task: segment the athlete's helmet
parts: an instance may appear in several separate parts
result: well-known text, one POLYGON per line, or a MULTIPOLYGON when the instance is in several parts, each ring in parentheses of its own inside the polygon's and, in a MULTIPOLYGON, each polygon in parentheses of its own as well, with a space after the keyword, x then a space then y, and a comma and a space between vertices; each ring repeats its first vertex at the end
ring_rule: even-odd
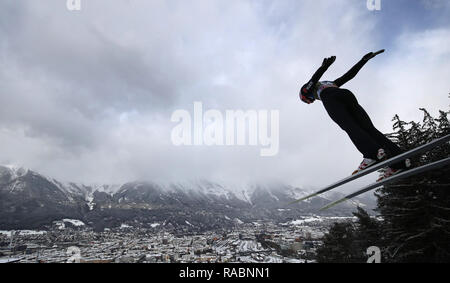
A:
POLYGON ((303 85, 300 91, 299 96, 301 100, 305 103, 310 104, 314 102, 315 100, 315 98, 313 94, 313 83, 311 82, 306 83, 308 84, 303 85))

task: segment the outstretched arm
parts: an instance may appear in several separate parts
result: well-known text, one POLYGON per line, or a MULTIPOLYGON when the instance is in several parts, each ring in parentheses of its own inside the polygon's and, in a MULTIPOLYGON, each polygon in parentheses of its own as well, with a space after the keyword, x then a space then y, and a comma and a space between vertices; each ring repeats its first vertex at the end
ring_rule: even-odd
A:
POLYGON ((332 56, 328 58, 326 58, 324 59, 322 65, 314 74, 310 81, 316 84, 327 70, 334 62, 336 60, 336 56, 332 56))
POLYGON ((355 65, 345 74, 341 77, 335 80, 334 83, 339 87, 340 87, 349 81, 354 78, 364 65, 371 59, 380 54, 384 52, 384 50, 381 50, 375 53, 372 52, 367 54, 355 65))
POLYGON ((327 70, 333 63, 336 59, 336 58, 337 57, 334 56, 327 58, 324 59, 322 64, 320 68, 316 71, 310 80, 301 88, 300 95, 301 100, 306 103, 311 103, 314 101, 314 97, 312 93, 315 86, 320 79, 327 70))

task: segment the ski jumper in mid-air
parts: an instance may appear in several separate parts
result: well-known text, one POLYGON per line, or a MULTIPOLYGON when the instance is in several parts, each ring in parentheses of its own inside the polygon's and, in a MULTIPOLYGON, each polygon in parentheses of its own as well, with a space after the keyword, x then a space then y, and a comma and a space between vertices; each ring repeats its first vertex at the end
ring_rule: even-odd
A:
MULTIPOLYGON (((358 102, 355 96, 351 91, 341 88, 344 84, 353 79, 360 70, 368 61, 385 50, 382 50, 375 53, 372 52, 367 54, 343 76, 333 81, 319 81, 323 75, 336 59, 336 56, 325 58, 321 66, 315 73, 309 82, 304 85, 300 91, 300 99, 305 103, 310 104, 317 100, 321 101, 332 120, 338 124, 348 135, 358 150, 362 153, 364 158, 360 165, 352 174, 355 174, 385 159, 401 154, 402 150, 378 130, 376 129, 367 113, 358 102)), ((407 167, 401 162, 385 169, 384 175, 380 179, 389 177, 398 173, 407 167)))

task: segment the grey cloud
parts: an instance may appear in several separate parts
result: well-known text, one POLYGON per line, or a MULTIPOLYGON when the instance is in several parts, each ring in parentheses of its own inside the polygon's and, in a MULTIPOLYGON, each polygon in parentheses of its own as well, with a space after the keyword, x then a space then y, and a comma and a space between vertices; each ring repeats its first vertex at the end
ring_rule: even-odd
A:
MULTIPOLYGON (((324 56, 338 55, 337 63, 325 74, 324 79, 334 79, 343 73, 367 51, 384 46, 376 28, 378 17, 369 17, 364 5, 354 5, 354 1, 246 1, 242 0, 190 1, 85 1, 82 12, 68 12, 63 1, 0 1, 0 162, 13 162, 65 180, 115 182, 137 179, 154 180, 158 179, 175 180, 202 178, 259 181, 272 178, 296 185, 323 185, 347 174, 359 163, 361 157, 347 137, 328 117, 320 102, 308 107, 297 100, 298 87, 312 75, 324 56), (170 140, 172 111, 179 109, 192 111, 193 101, 202 101, 205 109, 276 109, 280 111, 280 154, 273 158, 261 158, 257 147, 174 147, 170 140)), ((377 61, 370 64, 348 85, 372 116, 377 126, 384 132, 391 130, 390 119, 396 112, 413 120, 417 108, 429 105, 434 109, 449 104, 441 98, 426 102, 414 82, 441 74, 449 65, 443 58, 445 49, 437 44, 410 46, 405 56, 400 52, 408 46, 405 41, 419 42, 422 35, 413 32, 404 38, 392 31, 398 43, 377 61), (410 63, 407 72, 404 67, 406 59, 425 51, 443 64, 434 68, 430 61, 410 63), (429 70, 421 69, 424 62, 429 70)), ((429 86, 437 93, 445 85, 444 81, 429 86)), ((435 39, 441 34, 430 32, 428 42, 443 42, 435 39)))

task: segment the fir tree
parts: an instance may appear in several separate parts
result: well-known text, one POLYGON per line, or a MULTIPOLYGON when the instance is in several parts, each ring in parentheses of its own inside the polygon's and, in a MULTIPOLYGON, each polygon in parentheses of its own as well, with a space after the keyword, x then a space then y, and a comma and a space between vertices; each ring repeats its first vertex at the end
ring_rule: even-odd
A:
POLYGON ((357 207, 357 211, 352 214, 357 217, 356 224, 355 234, 354 236, 356 243, 355 247, 357 248, 356 254, 361 256, 357 258, 359 262, 366 262, 367 258, 366 252, 368 248, 372 246, 376 246, 380 247, 382 243, 382 239, 381 222, 374 217, 368 214, 365 210, 360 207, 357 207))
POLYGON ((356 253, 355 230, 353 223, 349 222, 345 222, 341 223, 334 223, 327 234, 323 237, 323 245, 317 249, 317 253, 316 258, 319 263, 347 263, 358 262, 358 257, 356 253))
MULTIPOLYGON (((382 250, 383 262, 450 262, 450 165, 444 168, 427 172, 401 180, 393 184, 387 185, 376 191, 378 201, 377 210, 380 215, 378 220, 359 207, 354 214, 357 218, 356 223, 335 223, 323 239, 323 246, 317 250, 317 262, 365 262, 367 258, 364 253, 369 246, 379 246, 382 250)), ((407 151, 449 134, 450 130, 449 112, 440 111, 438 118, 433 118, 427 110, 420 109, 423 113, 424 117, 422 122, 403 122, 397 114, 393 120, 394 133, 386 135, 404 150, 407 151)), ((445 158, 450 157, 450 145, 447 143, 412 159, 412 166, 419 166, 445 158)))
MULTIPOLYGON (((428 172, 408 178, 394 184, 385 186, 377 191, 378 201, 378 210, 383 218, 382 227, 385 260, 389 262, 450 262, 450 167, 428 172)), ((400 120, 397 115, 394 119, 394 127, 395 133, 390 136, 406 151, 444 136, 450 134, 449 121, 445 112, 441 111, 439 118, 433 118, 425 109, 421 109, 425 115, 422 123, 406 123, 400 120)), ((415 166, 419 166, 448 157, 450 153, 450 146, 446 144, 412 160, 415 166)))

